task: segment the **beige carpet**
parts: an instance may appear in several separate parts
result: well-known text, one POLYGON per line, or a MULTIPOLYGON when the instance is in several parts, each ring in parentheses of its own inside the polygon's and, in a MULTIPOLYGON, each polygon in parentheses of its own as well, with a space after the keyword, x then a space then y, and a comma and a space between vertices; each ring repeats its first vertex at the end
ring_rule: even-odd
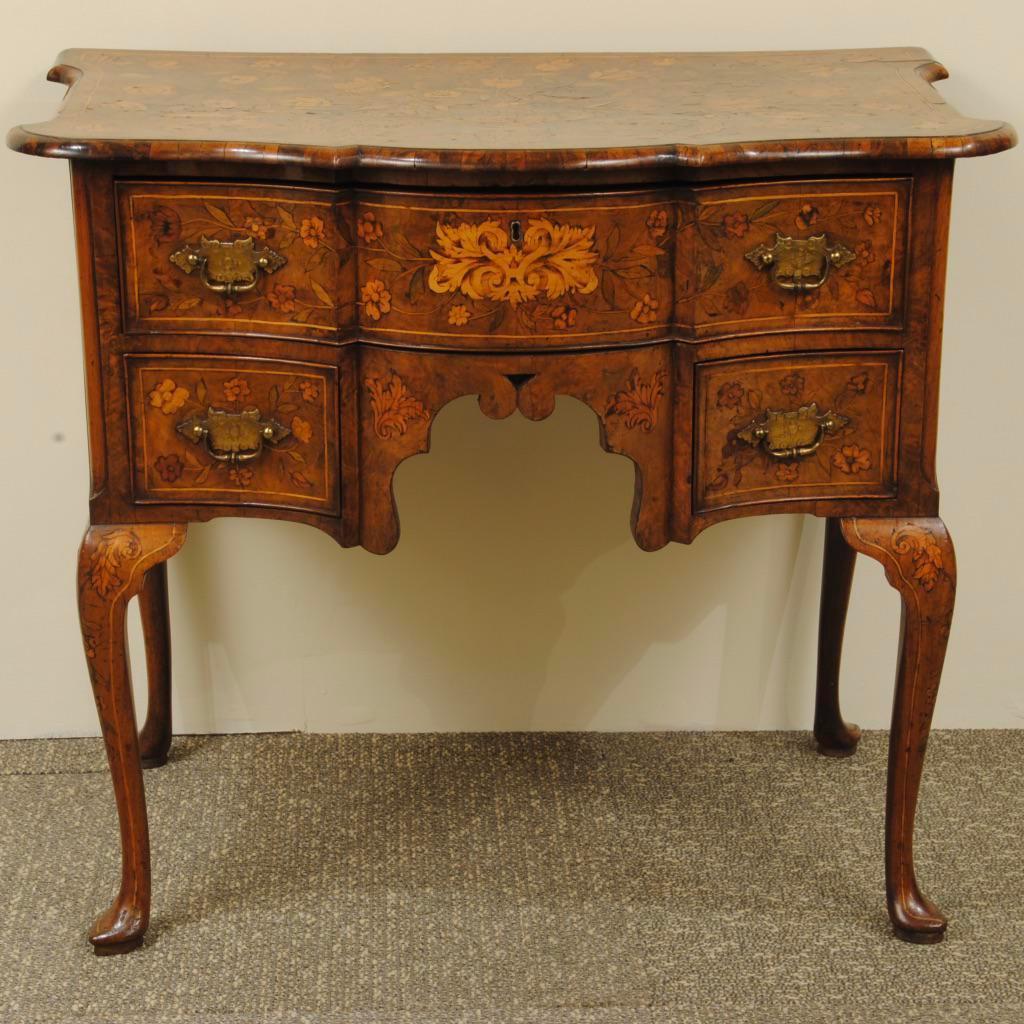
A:
POLYGON ((83 928, 117 886, 116 826, 109 781, 97 740, 0 743, 0 1019, 21 1022, 91 1021, 380 1024, 600 1024, 965 1021, 1024 1022, 1024 731, 938 733, 932 739, 919 824, 918 874, 952 919, 946 944, 916 948, 891 938, 882 903, 882 816, 886 736, 870 733, 852 761, 815 756, 806 734, 524 734, 383 736, 272 735, 176 739, 172 763, 147 775, 154 848, 154 920, 144 949, 124 958, 94 959, 83 928))

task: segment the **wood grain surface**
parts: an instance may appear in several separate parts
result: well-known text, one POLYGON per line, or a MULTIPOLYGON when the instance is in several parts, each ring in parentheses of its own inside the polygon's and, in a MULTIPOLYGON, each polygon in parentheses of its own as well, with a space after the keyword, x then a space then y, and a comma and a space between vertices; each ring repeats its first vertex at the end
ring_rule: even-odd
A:
POLYGON ((1014 144, 1014 130, 1002 122, 962 117, 929 84, 948 75, 922 48, 891 48, 765 53, 435 54, 240 54, 76 49, 63 52, 49 77, 72 87, 56 119, 11 130, 8 145, 29 153, 77 158, 208 159, 324 167, 337 171, 414 169, 421 177, 435 171, 503 170, 518 173, 585 172, 591 179, 624 163, 644 172, 815 157, 944 159, 995 152, 1014 144))

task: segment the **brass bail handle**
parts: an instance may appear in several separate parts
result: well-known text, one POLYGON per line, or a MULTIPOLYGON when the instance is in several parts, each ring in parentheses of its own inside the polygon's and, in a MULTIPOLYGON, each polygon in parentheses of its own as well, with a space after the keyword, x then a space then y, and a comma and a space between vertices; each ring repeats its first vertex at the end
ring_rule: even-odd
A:
POLYGON ((744 255, 758 270, 769 270, 772 282, 778 287, 787 291, 805 292, 820 288, 825 282, 832 267, 841 268, 856 259, 855 253, 838 241, 828 241, 827 236, 823 234, 801 239, 777 234, 773 245, 762 244, 744 255))
POLYGON ((203 236, 198 246, 186 245, 170 254, 170 261, 189 275, 198 270, 200 281, 209 290, 222 295, 231 296, 249 291, 256 287, 261 272, 271 274, 286 264, 286 257, 267 247, 257 249, 253 237, 247 237, 227 242, 210 239, 203 236))
POLYGON ((847 418, 831 410, 821 415, 815 402, 794 411, 767 410, 736 434, 738 439, 754 447, 761 446, 770 458, 783 461, 805 458, 814 454, 828 436, 837 433, 850 422, 847 418))
POLYGON ((261 454, 265 445, 275 445, 291 433, 289 429, 272 419, 264 419, 258 409, 254 408, 236 412, 215 409, 210 407, 205 417, 191 417, 178 424, 176 430, 194 444, 204 443, 207 453, 216 460, 236 464, 253 460, 261 454))

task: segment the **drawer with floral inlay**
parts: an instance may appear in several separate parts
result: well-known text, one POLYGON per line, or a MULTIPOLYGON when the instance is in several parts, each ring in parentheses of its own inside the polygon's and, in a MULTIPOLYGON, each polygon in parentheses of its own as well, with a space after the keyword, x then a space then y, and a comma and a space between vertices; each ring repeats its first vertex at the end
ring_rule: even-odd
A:
POLYGON ((729 185, 696 189, 680 204, 676 248, 677 321, 697 337, 798 329, 892 328, 902 326, 904 313, 904 282, 911 187, 909 179, 892 178, 729 185))
POLYGON ((791 499, 892 497, 896 495, 898 404, 902 355, 898 350, 816 353, 721 360, 700 364, 696 367, 695 511, 704 511, 733 505, 791 499))
POLYGON ((672 251, 675 209, 669 192, 636 191, 567 197, 556 196, 359 193, 356 210, 360 330, 373 337, 392 336, 406 345, 432 345, 452 348, 573 347, 627 344, 667 334, 673 314, 672 251))
POLYGON ((337 513, 339 505, 338 450, 338 375, 335 367, 310 363, 197 356, 129 355, 124 357, 129 405, 134 499, 139 502, 265 505, 337 513))
POLYGON ((347 202, 332 189, 281 185, 144 182, 118 182, 117 187, 125 330, 132 332, 222 332, 293 336, 330 341, 354 313, 354 254, 347 202))

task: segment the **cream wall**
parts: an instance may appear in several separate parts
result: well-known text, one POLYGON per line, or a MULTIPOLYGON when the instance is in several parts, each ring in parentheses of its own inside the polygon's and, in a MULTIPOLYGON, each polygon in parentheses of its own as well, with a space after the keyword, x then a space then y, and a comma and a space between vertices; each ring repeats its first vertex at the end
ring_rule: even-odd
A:
MULTIPOLYGON (((170 565, 179 731, 306 730, 715 729, 806 728, 810 725, 822 523, 805 518, 755 519, 720 525, 693 543, 645 555, 629 539, 632 465, 599 450, 593 414, 565 398, 544 424, 483 419, 471 398, 446 408, 435 425, 431 455, 406 462, 396 478, 404 538, 390 557, 342 550, 318 532, 287 524, 225 520, 192 528, 187 548, 170 565)), ((357 50, 750 49, 923 44, 950 67, 953 77, 939 88, 962 112, 1024 124, 1024 86, 1019 53, 1024 18, 1016 2, 900 4, 875 0, 817 6, 794 0, 724 4, 569 2, 468 5, 453 2, 356 4, 337 0, 177 0, 173 3, 40 1, 5 5, 0 120, 2 126, 49 117, 62 93, 42 78, 58 50, 71 46, 208 49, 357 50)), ((79 326, 66 166, 4 152, 0 156, 3 239, 0 285, 4 504, 0 547, 3 611, 0 615, 0 736, 94 734, 96 726, 76 624, 72 564, 86 516, 87 473, 79 326)), ((1020 727, 1023 723, 1020 508, 1024 505, 1019 436, 1024 347, 1020 324, 1023 150, 959 165, 953 215, 940 444, 943 513, 956 540, 960 566, 959 604, 936 720, 943 727, 1020 727)), ((867 727, 887 724, 898 629, 898 603, 876 564, 861 560, 848 632, 844 696, 848 715, 867 727)))

